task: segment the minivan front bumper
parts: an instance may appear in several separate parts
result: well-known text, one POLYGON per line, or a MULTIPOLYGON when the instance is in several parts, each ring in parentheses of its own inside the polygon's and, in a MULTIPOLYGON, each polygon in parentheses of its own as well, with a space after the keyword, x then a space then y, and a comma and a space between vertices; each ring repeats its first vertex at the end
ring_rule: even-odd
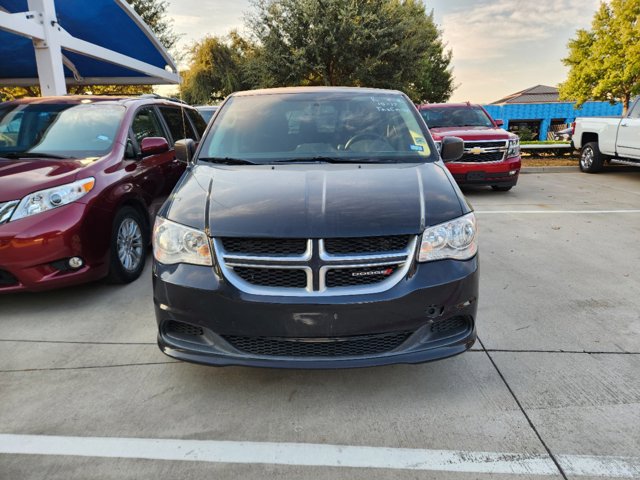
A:
POLYGON ((237 289, 209 267, 181 264, 168 266, 154 261, 153 275, 155 308, 159 331, 157 344, 165 354, 184 361, 219 366, 236 365, 285 368, 349 368, 404 363, 420 363, 461 354, 472 346, 476 338, 475 326, 478 295, 478 256, 468 261, 443 260, 415 265, 408 275, 393 287, 382 293, 346 296, 285 297, 248 294, 237 289))

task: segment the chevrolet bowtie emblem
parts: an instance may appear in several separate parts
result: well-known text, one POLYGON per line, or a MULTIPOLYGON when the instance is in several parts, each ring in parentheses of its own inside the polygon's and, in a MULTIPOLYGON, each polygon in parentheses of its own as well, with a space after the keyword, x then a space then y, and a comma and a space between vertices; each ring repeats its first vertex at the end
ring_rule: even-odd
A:
POLYGON ((476 155, 483 153, 484 153, 484 149, 480 147, 474 147, 470 149, 469 148, 468 153, 470 153, 476 155))

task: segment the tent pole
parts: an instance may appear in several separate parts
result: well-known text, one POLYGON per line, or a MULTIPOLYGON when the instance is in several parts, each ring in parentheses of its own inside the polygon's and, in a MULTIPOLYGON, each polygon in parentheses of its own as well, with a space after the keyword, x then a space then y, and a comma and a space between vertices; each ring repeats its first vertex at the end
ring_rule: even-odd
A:
POLYGON ((41 91, 42 96, 59 95, 65 95, 67 92, 64 72, 62 52, 58 31, 60 30, 58 23, 55 9, 54 0, 28 0, 28 7, 30 11, 35 12, 39 21, 44 29, 44 39, 33 39, 34 48, 41 91))

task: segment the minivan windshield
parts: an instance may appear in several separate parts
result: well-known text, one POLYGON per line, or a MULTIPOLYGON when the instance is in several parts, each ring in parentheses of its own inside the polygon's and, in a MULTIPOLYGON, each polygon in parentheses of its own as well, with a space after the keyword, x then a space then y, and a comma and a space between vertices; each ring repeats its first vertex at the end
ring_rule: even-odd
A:
POLYGON ((391 92, 323 91, 315 92, 278 93, 234 96, 228 99, 217 116, 199 154, 200 161, 215 161, 235 164, 289 162, 394 162, 411 163, 437 160, 414 105, 401 94, 391 92))
POLYGON ((103 156, 111 150, 120 124, 126 109, 121 105, 93 103, 83 104, 59 103, 61 104, 22 104, 0 107, 0 156, 11 157, 31 157, 44 156, 52 158, 82 158, 103 156))
POLYGON ((452 127, 494 127, 493 123, 484 110, 478 107, 468 106, 460 107, 431 107, 420 110, 421 114, 429 128, 452 127))

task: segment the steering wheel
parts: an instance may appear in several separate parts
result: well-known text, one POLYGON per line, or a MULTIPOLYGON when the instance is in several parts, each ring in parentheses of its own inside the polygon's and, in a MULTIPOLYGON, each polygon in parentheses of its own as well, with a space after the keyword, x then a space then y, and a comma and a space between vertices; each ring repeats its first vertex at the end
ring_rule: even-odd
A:
POLYGON ((383 143, 388 146, 390 145, 386 139, 380 135, 372 133, 364 133, 360 134, 357 134, 350 138, 346 143, 344 149, 349 150, 352 145, 361 141, 368 140, 378 141, 383 143))

